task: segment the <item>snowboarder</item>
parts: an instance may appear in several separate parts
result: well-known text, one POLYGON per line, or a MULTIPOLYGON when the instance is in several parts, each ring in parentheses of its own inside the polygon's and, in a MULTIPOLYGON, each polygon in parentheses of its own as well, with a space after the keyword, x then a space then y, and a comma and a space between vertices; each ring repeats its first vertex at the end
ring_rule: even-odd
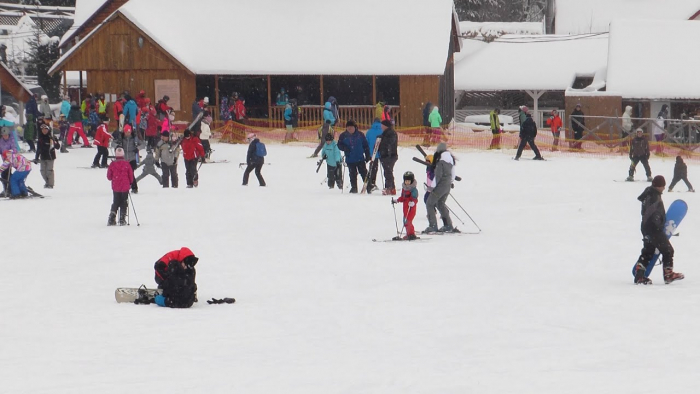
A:
POLYGON ((94 145, 97 146, 97 153, 94 159, 91 168, 107 168, 107 161, 109 154, 109 148, 111 141, 113 138, 109 131, 108 127, 109 123, 109 119, 105 118, 103 122, 97 129, 93 142, 94 145))
POLYGON ((662 257, 662 262, 664 270, 664 283, 669 284, 676 280, 680 280, 684 279, 684 274, 673 272, 673 260, 674 250, 664 230, 666 222, 666 213, 661 196, 666 184, 664 177, 658 174, 653 180, 651 186, 647 187, 637 199, 642 203, 641 216, 642 214, 641 230, 643 237, 643 248, 637 262, 637 266, 635 276, 634 283, 646 285, 652 284, 652 280, 644 276, 648 264, 658 249, 662 257))
POLYGON ((352 120, 346 121, 346 130, 339 137, 338 142, 338 146, 345 154, 345 158, 346 164, 349 170, 349 175, 351 187, 350 193, 357 193, 357 179, 358 171, 364 183, 367 173, 365 163, 371 160, 368 143, 364 134, 358 131, 356 123, 352 120))
POLYGON ((121 226, 125 225, 128 206, 129 189, 134 182, 134 176, 132 167, 125 159, 125 152, 123 148, 117 148, 115 152, 116 160, 109 165, 107 173, 107 179, 111 181, 113 193, 113 200, 108 221, 108 226, 112 226, 116 225, 116 215, 118 209, 120 214, 119 225, 121 226))
POLYGON ((337 145, 333 138, 332 134, 328 133, 325 136, 325 144, 322 150, 322 156, 323 160, 326 160, 327 166, 327 176, 329 189, 333 189, 336 184, 338 189, 342 189, 343 185, 342 162, 342 157, 337 145))
POLYGON ((390 120, 382 120, 381 124, 382 134, 378 148, 380 159, 384 174, 385 180, 385 188, 382 192, 383 195, 396 195, 396 189, 393 171, 394 166, 398 159, 397 147, 398 143, 398 136, 390 120))
POLYGON ((629 170, 629 175, 626 181, 634 181, 634 175, 637 164, 641 161, 644 167, 647 177, 647 181, 651 182, 652 178, 651 177, 652 173, 648 162, 650 155, 649 145, 648 140, 644 137, 642 128, 638 128, 636 131, 636 137, 631 141, 629 157, 631 161, 631 163, 629 170))
POLYGON ((250 173, 254 170, 260 186, 262 187, 266 186, 265 181, 261 174, 261 171, 264 164, 264 157, 266 154, 266 150, 265 146, 257 137, 254 133, 249 133, 246 139, 249 143, 246 160, 247 166, 244 172, 242 185, 247 187, 250 173))
POLYGON ((522 126, 522 130, 520 134, 520 143, 514 160, 519 160, 522 154, 522 152, 526 144, 528 144, 536 155, 532 160, 544 160, 539 151, 535 143, 535 139, 537 134, 537 127, 530 113, 526 113, 526 119, 522 126))
POLYGON ((146 157, 137 167, 138 168, 142 166, 144 167, 143 172, 135 179, 134 183, 137 183, 144 178, 149 175, 154 176, 158 181, 161 186, 163 183, 161 176, 156 170, 155 161, 156 163, 152 149, 148 149, 146 157))
POLYGON ((157 305, 165 307, 178 308, 189 308, 197 301, 196 297, 197 287, 195 280, 196 276, 195 266, 199 260, 188 247, 183 247, 179 250, 175 250, 168 253, 159 259, 154 265, 155 275, 155 280, 159 289, 162 289, 162 293, 155 296, 154 300, 157 305))
MULTIPOLYGON (((408 240, 415 240, 417 238, 413 224, 413 220, 416 214, 416 206, 419 194, 417 188, 417 183, 414 174, 408 170, 403 176, 403 182, 401 196, 395 200, 392 197, 392 204, 399 203, 403 203, 403 223, 406 230, 406 235, 401 239, 408 240)), ((398 236, 393 239, 398 240, 400 236, 398 236)))
POLYGON ((429 225, 423 233, 446 232, 459 232, 453 226, 449 211, 446 205, 446 201, 451 189, 456 175, 455 162, 454 158, 447 148, 445 143, 439 143, 433 158, 432 168, 435 174, 435 185, 426 203, 428 214, 429 225), (437 226, 436 207, 439 211, 444 224, 439 230, 437 226))
POLYGON ((492 139, 490 145, 488 149, 501 149, 500 141, 501 137, 501 130, 499 116, 500 112, 500 108, 496 108, 490 112, 490 126, 492 134, 492 139))
POLYGON ((178 188, 178 182, 177 163, 181 149, 179 145, 175 142, 170 140, 170 135, 168 131, 161 133, 161 140, 158 144, 155 155, 156 161, 155 165, 162 169, 162 184, 163 188, 169 188, 169 181, 171 178, 172 188, 178 188))
POLYGON ((184 138, 181 143, 182 150, 185 163, 187 188, 192 188, 198 186, 198 175, 197 162, 204 162, 205 158, 205 153, 201 141, 197 137, 192 135, 192 133, 188 128, 184 132, 184 138))
POLYGON ((60 149, 60 145, 53 135, 49 125, 43 124, 40 129, 41 131, 38 138, 37 151, 34 161, 35 165, 40 163, 40 172, 45 182, 44 188, 53 189, 54 185, 54 161, 56 158, 56 149, 60 149))
POLYGON ((691 184, 688 180, 687 175, 687 166, 684 162, 681 156, 677 156, 675 165, 674 170, 674 175, 671 183, 668 190, 669 192, 673 192, 674 186, 681 180, 683 180, 687 187, 689 192, 695 192, 691 184))

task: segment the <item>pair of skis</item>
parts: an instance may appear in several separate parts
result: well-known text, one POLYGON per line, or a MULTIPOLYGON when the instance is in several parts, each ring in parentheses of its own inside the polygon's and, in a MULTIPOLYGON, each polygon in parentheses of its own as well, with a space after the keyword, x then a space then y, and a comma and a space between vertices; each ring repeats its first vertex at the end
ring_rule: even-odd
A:
POLYGON ((378 136, 375 141, 373 152, 369 164, 369 170, 363 184, 360 194, 365 194, 367 191, 368 184, 372 174, 371 173, 374 163, 377 158, 378 154, 378 147, 381 141, 381 136, 378 136))

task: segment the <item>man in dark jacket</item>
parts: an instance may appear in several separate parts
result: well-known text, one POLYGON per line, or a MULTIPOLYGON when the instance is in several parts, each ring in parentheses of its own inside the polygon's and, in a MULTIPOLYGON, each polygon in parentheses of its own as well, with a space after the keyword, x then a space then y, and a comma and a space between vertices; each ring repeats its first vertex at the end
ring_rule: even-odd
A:
POLYGON ((26 120, 26 125, 24 131, 24 141, 28 144, 30 148, 29 152, 36 152, 35 146, 36 132, 37 127, 36 120, 39 114, 38 105, 36 99, 38 94, 34 93, 30 98, 26 105, 25 110, 27 119, 26 120))
POLYGON ((537 134, 537 127, 535 123, 532 118, 531 114, 527 113, 526 118, 522 125, 520 135, 521 140, 514 160, 519 160, 521 156, 523 149, 527 143, 536 155, 532 160, 544 160, 539 151, 535 143, 535 138, 537 134))
POLYGON ((398 143, 398 137, 396 132, 393 128, 391 121, 385 120, 381 122, 382 133, 379 146, 378 148, 380 160, 384 172, 385 180, 385 188, 382 193, 384 195, 396 195, 396 189, 393 171, 395 163, 398 159, 397 147, 398 143))
POLYGON ((348 120, 346 124, 346 130, 339 136, 338 143, 338 148, 345 153, 345 159, 349 172, 351 187, 350 193, 357 193, 357 179, 358 171, 364 183, 367 173, 365 163, 371 160, 368 143, 364 134, 358 131, 356 123, 352 120, 348 120))
POLYGON ((179 250, 175 250, 166 254, 154 264, 155 274, 155 279, 159 289, 162 289, 162 294, 155 296, 155 302, 160 306, 175 308, 190 308, 196 300, 197 285, 195 281, 196 277, 195 265, 199 261, 189 248, 184 247, 179 250))
POLYGON ((647 139, 644 137, 642 129, 636 129, 636 137, 631 141, 629 157, 631 161, 629 171, 629 175, 626 181, 634 181, 634 174, 637 164, 641 161, 646 172, 647 181, 652 181, 651 175, 652 175, 648 160, 650 156, 649 144, 647 139))
POLYGON ((573 149, 582 149, 580 140, 582 139, 584 130, 585 123, 584 114, 581 109, 581 104, 577 104, 574 110, 571 115, 571 126, 574 132, 574 138, 576 141, 573 145, 573 149))
POLYGON ((262 176, 261 171, 264 164, 264 157, 257 154, 260 141, 254 133, 249 133, 246 140, 249 142, 249 147, 247 153, 246 162, 247 166, 244 172, 242 185, 247 186, 250 173, 254 170, 260 186, 262 187, 266 186, 266 182, 262 176))
POLYGON ((662 262, 664 270, 664 280, 667 285, 674 281, 684 279, 684 274, 673 272, 673 260, 674 250, 664 229, 666 222, 666 216, 663 201, 661 197, 666 184, 665 180, 663 176, 658 175, 654 178, 650 187, 647 187, 638 199, 642 204, 641 215, 642 213, 641 231, 643 235, 643 248, 637 262, 634 284, 652 284, 652 281, 644 275, 648 264, 658 249, 662 257, 662 262))
POLYGON ((674 174, 673 179, 669 187, 668 191, 672 192, 675 185, 681 180, 683 180, 687 187, 689 192, 695 192, 692 186, 687 177, 687 166, 684 162, 681 156, 676 156, 676 163, 674 169, 674 174))

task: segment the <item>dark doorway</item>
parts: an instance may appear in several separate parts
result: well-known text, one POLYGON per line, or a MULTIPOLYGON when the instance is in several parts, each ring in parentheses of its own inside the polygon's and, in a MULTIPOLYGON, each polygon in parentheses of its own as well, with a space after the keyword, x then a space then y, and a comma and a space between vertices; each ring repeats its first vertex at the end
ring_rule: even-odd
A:
POLYGON ((271 76, 272 101, 274 106, 276 101, 276 97, 282 87, 284 87, 288 94, 290 99, 297 99, 297 105, 320 105, 320 76, 300 76, 271 76))
MULTIPOLYGON (((268 118, 268 105, 267 76, 223 76, 219 78, 219 98, 229 97, 235 92, 245 99, 245 104, 248 118, 268 118)), ((210 97, 211 102, 215 101, 210 97)))
POLYGON ((329 96, 333 96, 337 99, 338 105, 372 105, 372 76, 324 76, 324 100, 328 100, 329 96))
POLYGON ((376 76, 376 81, 377 101, 381 101, 392 106, 396 106, 400 104, 400 80, 398 76, 376 76))
MULTIPOLYGON (((209 97, 210 105, 216 105, 219 103, 215 103, 215 77, 210 75, 197 75, 196 78, 196 98, 197 100, 201 99, 205 97, 209 97)), ((192 104, 190 103, 183 103, 180 105, 188 104, 192 104)))

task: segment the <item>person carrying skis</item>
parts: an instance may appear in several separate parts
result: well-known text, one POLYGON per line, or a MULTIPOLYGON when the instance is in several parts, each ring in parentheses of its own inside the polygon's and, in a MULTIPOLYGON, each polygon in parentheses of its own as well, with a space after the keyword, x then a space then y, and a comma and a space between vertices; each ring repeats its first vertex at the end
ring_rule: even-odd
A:
POLYGON ((168 188, 171 179, 173 189, 178 187, 177 160, 181 149, 178 143, 170 141, 170 133, 166 131, 161 133, 161 141, 158 143, 155 154, 156 161, 155 165, 162 169, 162 188, 168 188))
POLYGON ((625 180, 630 182, 634 181, 634 175, 637 164, 641 161, 644 167, 647 177, 647 181, 652 182, 652 174, 649 163, 650 152, 648 139, 643 134, 643 130, 639 127, 636 131, 636 137, 631 141, 629 157, 631 161, 629 169, 629 175, 625 180))
POLYGON ((417 239, 413 223, 416 213, 416 206, 419 194, 417 188, 417 183, 414 174, 408 170, 403 176, 403 180, 401 196, 395 200, 392 197, 392 204, 403 203, 403 223, 406 230, 406 235, 402 238, 394 237, 394 240, 402 239, 411 241, 417 239))
POLYGON ((426 204, 428 213, 429 226, 425 229, 424 233, 447 232, 460 232, 453 227, 449 211, 446 205, 446 201, 451 189, 456 175, 455 162, 454 158, 447 148, 445 143, 439 143, 433 158, 432 168, 434 169, 435 177, 435 186, 428 199, 426 204), (436 207, 439 211, 443 222, 443 227, 437 228, 436 207))
POLYGON ((53 189, 54 185, 54 161, 56 158, 56 149, 60 149, 60 145, 53 135, 50 126, 43 123, 40 128, 40 132, 37 145, 37 152, 34 160, 34 164, 40 164, 40 172, 45 182, 44 188, 53 189))
POLYGON ((676 280, 680 280, 684 279, 684 274, 673 272, 673 260, 674 250, 665 231, 666 221, 666 213, 663 202, 661 197, 666 184, 664 177, 658 174, 653 180, 651 186, 647 187, 638 199, 642 204, 641 215, 642 213, 641 231, 643 235, 643 248, 637 262, 634 283, 639 284, 648 285, 652 284, 651 279, 645 277, 646 269, 657 249, 662 257, 662 262, 664 270, 664 283, 669 284, 676 280))
POLYGON ((336 184, 338 189, 342 189, 343 185, 342 162, 342 157, 337 145, 333 138, 332 134, 328 133, 325 136, 325 144, 322 150, 322 159, 327 161, 327 176, 329 189, 333 189, 336 184))
POLYGON ((184 138, 181 143, 182 150, 185 163, 187 188, 192 188, 198 186, 198 175, 197 162, 204 162, 205 158, 205 152, 200 139, 192 135, 192 132, 188 128, 184 132, 184 138))
POLYGON ((97 146, 97 153, 93 161, 91 168, 107 168, 107 161, 109 154, 109 148, 111 141, 113 138, 109 131, 108 127, 109 123, 109 119, 105 118, 102 123, 97 129, 93 142, 94 145, 97 146))
POLYGON ((381 136, 383 131, 381 125, 381 121, 379 118, 375 118, 372 125, 365 135, 367 139, 370 152, 370 156, 371 160, 368 172, 369 181, 367 183, 367 193, 369 194, 378 189, 376 185, 376 179, 379 168, 379 163, 381 159, 378 147, 375 146, 378 140, 381 141, 381 136))
POLYGON ((28 190, 26 186, 25 181, 31 170, 31 164, 24 156, 11 150, 5 150, 2 155, 3 159, 3 163, 0 166, 0 173, 4 173, 12 167, 16 170, 10 175, 10 183, 11 199, 24 198, 28 197, 28 190))
POLYGON ((264 157, 266 154, 266 150, 265 146, 257 137, 254 133, 249 133, 246 139, 249 143, 246 160, 247 166, 244 172, 242 185, 247 186, 250 173, 254 170, 260 186, 262 187, 266 186, 265 181, 261 174, 261 171, 264 164, 264 157))
POLYGON ((189 308, 197 301, 196 296, 197 291, 195 266, 199 260, 190 249, 186 247, 182 247, 181 249, 172 251, 163 256, 154 264, 155 276, 155 280, 159 289, 162 289, 162 293, 156 295, 154 300, 156 304, 163 307, 178 308, 189 308))
POLYGON ((349 175, 351 187, 350 193, 358 193, 357 184, 357 176, 359 171, 363 183, 367 175, 367 170, 364 163, 371 161, 368 143, 364 134, 358 131, 356 123, 352 120, 346 121, 346 130, 339 136, 338 143, 339 149, 345 153, 345 158, 346 164, 349 170, 349 175))
POLYGON ((126 219, 128 204, 129 189, 134 182, 134 176, 132 167, 125 159, 125 151, 122 147, 116 149, 115 153, 116 159, 109 165, 107 173, 107 179, 111 181, 113 193, 113 199, 108 220, 108 226, 112 226, 116 225, 116 215, 118 209, 120 214, 119 225, 121 226, 126 225, 126 219))
POLYGON ((530 113, 526 113, 526 119, 522 126, 522 130, 520 134, 520 143, 514 160, 518 161, 526 144, 528 144, 536 155, 532 160, 544 160, 539 151, 535 143, 535 139, 537 134, 537 127, 530 113))
POLYGON ((382 133, 379 146, 378 147, 381 164, 384 172, 385 182, 385 188, 382 193, 384 195, 396 195, 396 187, 393 172, 394 166, 398 159, 397 147, 398 145, 398 136, 390 120, 382 120, 381 125, 382 133))
POLYGON ((689 192, 695 192, 691 184, 688 180, 687 175, 687 166, 684 162, 681 156, 677 156, 675 165, 674 170, 674 175, 671 183, 668 190, 669 192, 673 192, 674 186, 681 180, 683 180, 687 187, 689 192))
POLYGON ((154 157, 153 151, 149 148, 147 152, 146 158, 140 162, 137 168, 143 166, 144 168, 141 174, 135 179, 134 183, 137 183, 147 176, 151 175, 157 179, 160 185, 164 184, 163 183, 161 176, 156 170, 156 161, 154 157))

